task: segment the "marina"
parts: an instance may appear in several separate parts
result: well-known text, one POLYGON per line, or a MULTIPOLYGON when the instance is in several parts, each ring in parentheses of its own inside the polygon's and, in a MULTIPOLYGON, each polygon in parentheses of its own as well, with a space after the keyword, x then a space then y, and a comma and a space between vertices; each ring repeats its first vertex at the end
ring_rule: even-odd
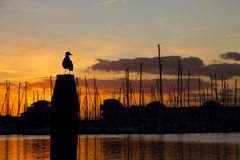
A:
POLYGON ((69 70, 69 74, 58 75, 60 86, 56 87, 57 80, 50 76, 48 80, 48 94, 46 94, 46 86, 43 86, 41 95, 37 89, 36 93, 32 88, 33 95, 29 99, 29 88, 27 82, 23 87, 20 83, 14 87, 17 88, 17 105, 12 101, 11 90, 11 81, 6 81, 5 88, 5 92, 0 113, 0 124, 1 122, 0 134, 49 134, 51 125, 50 121, 57 115, 62 114, 55 121, 61 124, 69 124, 61 118, 66 116, 71 107, 71 104, 74 103, 74 117, 78 134, 101 134, 106 133, 125 134, 130 133, 134 134, 179 133, 217 133, 240 132, 240 122, 239 118, 240 112, 240 95, 238 86, 238 80, 236 77, 233 83, 228 81, 224 75, 218 76, 216 74, 210 75, 208 82, 200 78, 191 78, 191 70, 188 69, 187 75, 185 69, 192 66, 186 66, 186 59, 180 59, 176 61, 176 66, 177 75, 174 83, 166 88, 163 71, 167 69, 163 67, 165 57, 161 57, 160 43, 157 46, 158 55, 155 59, 158 65, 159 77, 154 81, 149 84, 143 84, 143 76, 144 64, 140 60, 139 67, 139 71, 135 80, 131 79, 130 70, 127 66, 125 73, 125 77, 121 83, 118 95, 114 92, 113 97, 102 100, 98 85, 98 81, 95 77, 91 80, 92 86, 90 87, 87 77, 81 79, 70 74, 70 70, 73 70, 73 65, 69 57, 71 53, 67 51, 63 63, 63 67, 69 70), (72 100, 74 96, 75 102, 60 102, 65 99, 72 100), (60 97, 56 98, 53 91, 57 91, 60 97), (56 114, 54 108, 59 109, 62 108, 60 112, 56 114), (67 95, 66 92, 69 87, 73 89, 67 95), (28 105, 31 98, 32 104, 28 105), (57 104, 53 108, 51 104, 57 104), (71 83, 67 80, 71 78, 71 83), (152 91, 145 93, 146 90, 152 91), (61 87, 64 90, 60 92, 61 87), (65 105, 60 107, 63 103, 65 105))

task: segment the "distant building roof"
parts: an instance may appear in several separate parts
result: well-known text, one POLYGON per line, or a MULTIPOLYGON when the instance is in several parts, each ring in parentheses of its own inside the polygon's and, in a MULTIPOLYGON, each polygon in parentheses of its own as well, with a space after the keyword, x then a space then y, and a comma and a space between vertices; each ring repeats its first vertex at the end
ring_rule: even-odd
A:
POLYGON ((104 101, 103 107, 104 106, 110 108, 116 108, 123 107, 123 105, 121 104, 119 100, 113 99, 107 99, 105 100, 104 101))
POLYGON ((39 100, 41 101, 34 102, 31 106, 27 108, 27 112, 32 112, 36 111, 45 110, 49 109, 51 105, 51 102, 44 100, 39 100))
POLYGON ((221 107, 221 104, 215 101, 211 100, 207 101, 201 106, 205 108, 205 107, 209 108, 209 107, 213 108, 211 107, 221 107))
POLYGON ((148 108, 165 108, 166 106, 158 101, 154 101, 149 103, 145 106, 148 108))

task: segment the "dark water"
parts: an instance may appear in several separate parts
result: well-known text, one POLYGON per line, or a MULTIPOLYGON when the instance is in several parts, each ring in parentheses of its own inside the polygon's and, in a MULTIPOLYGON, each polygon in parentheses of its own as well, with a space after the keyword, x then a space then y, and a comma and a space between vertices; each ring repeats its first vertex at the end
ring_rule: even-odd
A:
MULTIPOLYGON (((178 134, 156 135, 80 135, 78 141, 78 159, 85 160, 89 159, 92 160, 126 159, 141 160, 183 160, 240 160, 240 133, 238 134, 178 134)), ((0 160, 48 160, 50 156, 50 141, 49 136, 0 136, 0 160)))

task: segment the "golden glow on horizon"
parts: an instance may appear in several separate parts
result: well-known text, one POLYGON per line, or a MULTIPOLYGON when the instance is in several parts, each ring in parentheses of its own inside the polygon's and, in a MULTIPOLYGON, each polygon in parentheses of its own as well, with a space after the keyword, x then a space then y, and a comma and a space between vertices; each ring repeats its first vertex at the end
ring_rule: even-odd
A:
MULTIPOLYGON (((129 43, 117 40, 115 41, 102 41, 99 39, 91 38, 93 39, 86 40, 82 42, 78 41, 72 44, 56 44, 50 41, 46 44, 48 42, 36 41, 31 41, 31 39, 18 43, 20 40, 12 44, 11 42, 5 44, 6 50, 6 56, 1 56, 2 62, 0 65, 2 75, 0 81, 10 80, 13 81, 23 81, 21 80, 30 81, 27 79, 32 79, 45 76, 54 75, 58 73, 64 73, 61 64, 62 60, 64 57, 65 51, 69 50, 74 54, 71 58, 74 64, 74 71, 75 75, 78 75, 91 77, 96 76, 100 79, 104 78, 109 75, 108 73, 100 72, 99 73, 95 71, 91 73, 86 71, 88 67, 96 63, 96 58, 115 60, 122 58, 149 57, 157 57, 157 52, 156 47, 153 43, 149 48, 143 46, 139 46, 138 42, 129 42, 129 43)), ((206 63, 210 63, 209 55, 211 55, 210 51, 203 51, 195 49, 187 48, 189 49, 176 47, 166 44, 162 45, 162 56, 177 55, 185 57, 195 56, 199 56, 203 58, 208 56, 208 58, 205 58, 206 63)), ((212 58, 218 59, 218 57, 214 57, 212 58)))
MULTIPOLYGON (((27 106, 29 107, 34 102, 40 100, 44 100, 51 101, 51 95, 49 86, 51 85, 49 80, 39 82, 35 83, 28 83, 27 98, 27 106), (44 97, 45 94, 45 99, 44 97)), ((103 86, 98 86, 99 93, 98 97, 97 106, 97 114, 99 114, 99 107, 103 102, 103 100, 111 98, 119 99, 122 104, 124 104, 123 97, 123 93, 119 94, 121 86, 115 86, 115 88, 108 89, 101 87, 103 86)), ((17 116, 18 104, 18 83, 11 83, 9 107, 11 115, 17 116)), ((88 98, 89 102, 88 103, 88 111, 89 117, 94 117, 94 97, 93 99, 94 93, 92 83, 88 82, 89 89, 88 98)), ((85 117, 85 96, 86 91, 83 83, 77 89, 80 96, 79 99, 81 101, 80 106, 81 118, 85 117), (81 88, 81 93, 80 91, 81 88)), ((0 87, 0 111, 2 115, 5 115, 6 107, 6 98, 5 100, 6 89, 4 83, 0 87)), ((171 99, 173 98, 173 93, 169 96, 169 91, 172 91, 173 88, 168 88, 168 90, 164 90, 164 101, 167 106, 172 106, 174 105, 171 99)), ((139 101, 139 96, 138 89, 135 88, 133 94, 130 94, 131 98, 130 105, 138 105, 139 101)), ((21 84, 20 99, 21 103, 20 108, 20 113, 24 112, 24 107, 25 101, 24 97, 25 93, 24 88, 24 83, 21 84)), ((144 96, 144 105, 154 100, 151 94, 145 91, 144 96)), ((229 89, 232 90, 234 89, 234 79, 231 79, 228 81, 229 85, 229 89)), ((196 88, 195 90, 191 89, 192 94, 198 95, 198 91, 196 88)), ((220 92, 221 89, 221 81, 218 81, 218 86, 220 92)), ((155 97, 158 98, 157 90, 155 88, 155 97)), ((177 96, 176 86, 175 86, 175 96, 177 96)), ((196 102, 191 101, 191 103, 193 106, 196 102)), ((202 90, 202 95, 204 91, 206 95, 206 90, 202 90)), ((240 81, 238 81, 238 86, 240 86, 240 81)), ((210 78, 205 77, 207 81, 210 78)), ((186 100, 184 104, 186 106, 186 100)), ((167 86, 170 87, 174 87, 174 86, 167 86)), ((185 95, 186 93, 186 87, 185 90, 185 95)), ((208 92, 210 93, 210 89, 208 92)), ((191 97, 194 98, 194 96, 191 97)), ((236 78, 238 77, 233 77, 236 78)))

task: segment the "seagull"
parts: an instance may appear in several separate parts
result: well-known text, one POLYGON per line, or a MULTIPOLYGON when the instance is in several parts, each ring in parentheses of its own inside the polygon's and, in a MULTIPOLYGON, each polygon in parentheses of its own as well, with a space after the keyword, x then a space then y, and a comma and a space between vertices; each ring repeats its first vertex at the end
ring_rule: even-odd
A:
POLYGON ((66 73, 66 69, 70 70, 69 71, 69 75, 71 70, 72 72, 73 70, 73 65, 72 61, 71 61, 69 56, 72 55, 68 50, 65 55, 65 57, 62 62, 62 65, 65 70, 65 75, 66 73))

